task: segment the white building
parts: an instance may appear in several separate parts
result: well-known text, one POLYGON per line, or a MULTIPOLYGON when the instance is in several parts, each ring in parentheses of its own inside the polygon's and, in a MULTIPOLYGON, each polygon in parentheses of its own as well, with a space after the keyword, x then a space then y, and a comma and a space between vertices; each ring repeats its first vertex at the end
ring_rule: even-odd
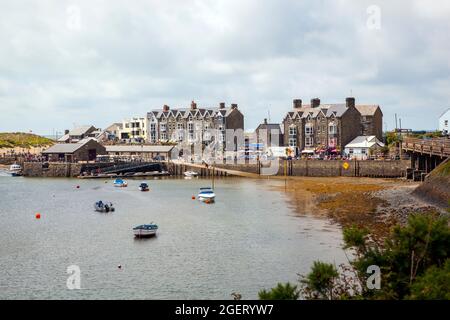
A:
POLYGON ((146 123, 147 121, 145 117, 134 117, 134 118, 123 120, 121 129, 119 131, 119 139, 125 140, 136 141, 140 141, 144 142, 147 138, 147 130, 146 123))
POLYGON ((449 134, 450 132, 449 126, 450 114, 450 108, 449 108, 444 112, 443 112, 439 118, 439 131, 443 132, 445 134, 449 134))
POLYGON ((372 136, 359 136, 357 137, 345 146, 345 153, 347 157, 356 158, 362 160, 366 159, 369 155, 369 149, 376 149, 380 148, 385 145, 377 139, 373 134, 372 136))

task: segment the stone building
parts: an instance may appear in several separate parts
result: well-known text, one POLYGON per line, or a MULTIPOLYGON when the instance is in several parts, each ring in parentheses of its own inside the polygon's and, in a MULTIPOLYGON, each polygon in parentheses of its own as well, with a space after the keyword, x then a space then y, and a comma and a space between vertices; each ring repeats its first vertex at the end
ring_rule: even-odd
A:
POLYGON ((356 105, 357 110, 361 113, 361 117, 362 133, 363 136, 370 136, 374 135, 378 140, 382 141, 383 139, 382 121, 383 115, 379 106, 380 105, 356 105))
POLYGON ((81 126, 73 128, 75 129, 69 130, 65 130, 65 134, 57 140, 58 142, 65 143, 77 143, 82 140, 89 137, 95 137, 95 133, 98 129, 91 125, 87 125, 85 126, 81 126))
POLYGON ((86 139, 78 143, 62 143, 56 144, 42 152, 42 155, 47 158, 48 161, 53 162, 59 161, 60 162, 67 162, 90 161, 94 161, 98 155, 105 155, 106 151, 105 147, 100 144, 94 139, 86 139))
POLYGON ((233 104, 227 109, 224 103, 220 103, 219 107, 207 108, 197 107, 197 103, 192 100, 190 108, 180 108, 172 109, 165 104, 161 110, 153 110, 147 113, 147 142, 154 144, 168 142, 177 143, 186 142, 192 144, 201 141, 205 145, 214 142, 219 143, 223 149, 226 144, 226 130, 231 129, 235 130, 244 128, 244 117, 238 108, 238 104, 233 104))
POLYGON ((271 146, 283 146, 284 144, 283 137, 283 133, 281 129, 280 124, 276 123, 268 123, 266 118, 263 122, 258 126, 255 131, 257 139, 257 144, 263 144, 263 149, 271 146))
POLYGON ((364 129, 370 135, 378 135, 374 133, 381 130, 382 116, 381 111, 377 105, 376 107, 364 105, 364 111, 366 115, 364 127, 361 113, 358 109, 362 107, 356 105, 354 97, 347 97, 345 103, 339 104, 322 104, 319 98, 312 99, 309 105, 303 104, 301 99, 295 99, 293 102, 293 110, 287 113, 283 121, 284 129, 284 145, 292 147, 297 147, 299 152, 314 153, 328 152, 335 153, 341 153, 345 145, 358 136, 363 135, 364 129))

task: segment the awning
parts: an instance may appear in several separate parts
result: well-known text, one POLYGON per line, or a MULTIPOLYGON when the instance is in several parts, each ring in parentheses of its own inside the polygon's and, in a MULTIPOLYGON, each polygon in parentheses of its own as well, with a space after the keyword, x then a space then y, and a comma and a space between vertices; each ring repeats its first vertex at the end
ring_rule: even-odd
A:
POLYGON ((301 152, 303 153, 314 154, 314 150, 309 149, 305 149, 301 152))

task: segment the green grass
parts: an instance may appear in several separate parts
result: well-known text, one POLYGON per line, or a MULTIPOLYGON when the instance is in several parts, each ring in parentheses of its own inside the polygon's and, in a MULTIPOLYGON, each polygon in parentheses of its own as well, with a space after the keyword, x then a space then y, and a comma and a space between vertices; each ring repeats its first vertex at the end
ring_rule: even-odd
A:
POLYGON ((450 175, 450 161, 447 161, 447 162, 440 165, 432 172, 433 177, 434 176, 439 176, 443 177, 448 176, 450 175))
POLYGON ((50 139, 33 134, 16 132, 17 133, 0 133, 0 148, 9 148, 20 147, 25 148, 45 146, 53 145, 54 141, 50 139))

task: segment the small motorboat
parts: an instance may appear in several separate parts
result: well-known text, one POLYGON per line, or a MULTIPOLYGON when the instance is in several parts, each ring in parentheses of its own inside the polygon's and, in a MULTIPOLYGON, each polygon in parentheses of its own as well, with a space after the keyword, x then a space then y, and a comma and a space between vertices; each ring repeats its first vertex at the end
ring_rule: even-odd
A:
POLYGON ((203 187, 205 188, 200 188, 200 189, 199 193, 197 197, 199 201, 202 201, 206 203, 211 203, 215 201, 215 195, 214 190, 210 187, 203 187))
POLYGON ((196 177, 200 174, 198 172, 192 171, 185 171, 184 174, 185 177, 196 177))
POLYGON ((137 226, 133 228, 134 235, 139 238, 142 237, 150 237, 156 235, 157 229, 158 231, 158 226, 152 222, 150 224, 146 224, 137 226))
POLYGON ((16 164, 12 164, 9 169, 9 173, 13 176, 22 176, 22 167, 18 164, 14 163, 16 164))
POLYGON ((145 192, 145 191, 149 191, 149 187, 147 183, 143 182, 139 185, 139 190, 145 192))
POLYGON ((99 212, 111 212, 115 211, 115 209, 112 203, 104 202, 100 200, 101 201, 96 202, 94 205, 95 210, 99 212))
POLYGON ((114 186, 117 187, 127 187, 128 185, 126 181, 119 178, 117 179, 115 179, 114 182, 114 186))

